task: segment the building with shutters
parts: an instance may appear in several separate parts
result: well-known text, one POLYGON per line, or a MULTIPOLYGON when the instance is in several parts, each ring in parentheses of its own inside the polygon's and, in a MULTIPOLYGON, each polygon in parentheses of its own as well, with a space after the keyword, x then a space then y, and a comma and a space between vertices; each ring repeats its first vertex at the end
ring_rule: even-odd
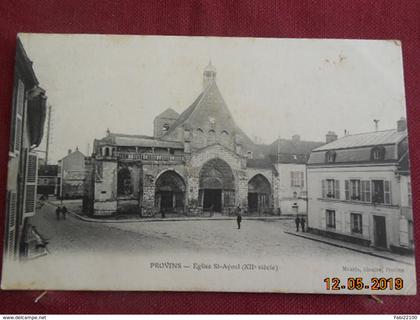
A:
POLYGON ((33 69, 32 64, 25 51, 21 42, 18 37, 17 42, 12 110, 10 145, 8 168, 7 193, 7 206, 6 211, 7 221, 5 231, 5 258, 16 258, 22 250, 24 231, 31 229, 26 227, 28 218, 35 214, 36 206, 37 172, 37 154, 33 151, 41 143, 46 113, 46 102, 47 98, 43 89, 39 87, 39 83, 33 69))
MULTIPOLYGON (((131 212, 147 216, 153 216, 161 213, 192 215, 223 214, 228 215, 234 213, 235 207, 239 206, 248 214, 280 214, 280 189, 279 168, 284 161, 292 170, 294 164, 299 165, 299 173, 303 171, 304 163, 313 145, 303 148, 299 147, 305 142, 295 140, 293 145, 286 150, 286 143, 281 141, 285 154, 292 152, 296 159, 279 161, 277 143, 270 145, 255 144, 237 125, 225 102, 216 82, 216 70, 210 62, 203 72, 203 90, 187 109, 180 114, 171 109, 166 110, 155 118, 153 136, 120 134, 107 131, 106 136, 95 140, 91 164, 92 172, 89 176, 84 205, 92 215, 111 215, 121 212, 131 212)), ((297 195, 290 192, 283 196, 297 201, 306 185, 300 181, 305 179, 304 175, 292 176, 296 184, 291 185, 291 172, 286 179, 290 188, 295 187, 297 195)))
MULTIPOLYGON (((282 214, 292 214, 307 215, 307 188, 306 165, 312 150, 325 144, 325 142, 301 140, 299 135, 295 134, 291 139, 278 139, 268 146, 261 145, 257 145, 253 153, 258 157, 262 151, 266 159, 274 165, 278 173, 279 186, 278 189, 279 209, 282 214)), ((261 161, 257 159, 255 161, 261 161)))
POLYGON ((336 135, 331 142, 313 150, 309 158, 307 171, 309 204, 308 213, 308 227, 314 232, 379 248, 403 251, 409 251, 413 250, 411 200, 410 181, 408 162, 408 149, 406 123, 404 118, 397 122, 397 129, 350 135, 346 135, 338 140, 336 135))
POLYGON ((86 162, 86 158, 84 154, 78 150, 77 146, 75 152, 69 149, 67 155, 58 161, 57 170, 57 186, 56 191, 57 197, 64 199, 80 199, 84 197, 85 180, 87 173, 85 164, 86 162))

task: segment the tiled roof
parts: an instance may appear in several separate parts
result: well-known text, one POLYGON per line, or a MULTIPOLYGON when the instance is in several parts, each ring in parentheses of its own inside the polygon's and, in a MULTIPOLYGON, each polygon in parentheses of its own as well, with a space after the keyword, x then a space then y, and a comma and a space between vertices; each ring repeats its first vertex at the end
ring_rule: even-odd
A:
POLYGON ((391 130, 379 131, 357 134, 345 136, 334 141, 330 143, 319 147, 313 150, 314 151, 331 150, 351 148, 367 146, 375 146, 380 145, 393 144, 397 143, 407 136, 407 131, 398 131, 395 129, 391 130))
POLYGON ((166 134, 168 134, 175 130, 177 127, 185 122, 196 108, 198 105, 205 91, 203 91, 196 99, 185 111, 181 113, 177 119, 171 126, 166 134))
POLYGON ((309 155, 312 150, 325 144, 324 142, 312 141, 298 140, 298 141, 286 139, 278 139, 270 145, 270 153, 271 155, 279 153, 281 154, 296 155, 309 155))
POLYGON ((261 168, 272 169, 273 167, 273 165, 270 159, 264 158, 262 159, 247 159, 247 167, 254 168, 261 168))
POLYGON ((171 108, 168 108, 156 117, 157 118, 175 119, 176 119, 180 116, 179 115, 176 111, 171 108))
POLYGON ((131 135, 125 134, 111 133, 101 141, 108 143, 119 146, 136 147, 134 146, 143 147, 153 147, 170 148, 174 148, 183 149, 184 146, 182 142, 165 141, 157 139, 153 137, 142 135, 131 135))
POLYGON ((255 156, 258 156, 266 158, 275 163, 292 163, 305 164, 312 150, 324 144, 323 142, 296 140, 278 139, 269 145, 259 144, 254 144, 252 148, 255 156))

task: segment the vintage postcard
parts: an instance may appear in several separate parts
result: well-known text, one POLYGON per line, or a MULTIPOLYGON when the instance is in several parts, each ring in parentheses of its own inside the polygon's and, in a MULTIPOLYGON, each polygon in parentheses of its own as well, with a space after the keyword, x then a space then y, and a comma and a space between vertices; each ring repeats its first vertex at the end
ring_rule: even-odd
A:
POLYGON ((401 42, 393 41, 238 38, 199 37, 18 34, 16 46, 16 60, 12 109, 2 282, 2 289, 209 291, 412 295, 416 293, 412 202, 401 42))

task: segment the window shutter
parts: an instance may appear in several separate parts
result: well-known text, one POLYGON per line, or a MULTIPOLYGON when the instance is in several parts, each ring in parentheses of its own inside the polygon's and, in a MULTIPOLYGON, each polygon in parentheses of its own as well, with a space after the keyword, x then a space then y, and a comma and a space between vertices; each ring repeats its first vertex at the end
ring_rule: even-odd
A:
POLYGON ((362 214, 362 234, 363 236, 368 238, 370 237, 369 222, 369 216, 365 214, 362 214))
POLYGON ((406 219, 402 218, 401 218, 399 222, 399 229, 400 241, 400 245, 407 247, 409 245, 409 241, 408 222, 406 219))
POLYGON ((360 189, 361 189, 360 193, 360 197, 361 201, 365 201, 365 181, 361 181, 360 184, 360 189))
POLYGON ((351 233, 351 214, 349 213, 343 213, 344 225, 344 229, 345 233, 351 233))
POLYGON ((14 127, 12 127, 12 130, 15 130, 13 135, 14 137, 13 146, 14 144, 14 150, 10 150, 14 152, 19 152, 21 148, 21 144, 23 125, 23 114, 25 99, 25 88, 23 82, 19 79, 18 78, 17 85, 17 91, 15 101, 16 105, 14 111, 16 112, 15 116, 15 120, 14 127))
POLYGON ((335 199, 340 199, 340 191, 339 180, 334 180, 335 186, 335 199))
POLYGON ((384 196, 385 204, 391 204, 391 186, 390 181, 386 180, 384 182, 384 196))
POLYGON ((321 215, 320 228, 322 229, 326 229, 327 227, 326 222, 327 224, 326 220, 327 212, 321 209, 321 212, 320 217, 321 215))
POLYGON ((350 200, 349 184, 349 180, 345 180, 345 198, 346 200, 350 200))
POLYGON ((301 185, 300 185, 303 189, 304 185, 304 173, 302 172, 300 173, 301 179, 301 185))
POLYGON ((14 191, 9 191, 7 195, 7 233, 6 242, 7 240, 6 246, 7 254, 9 258, 13 258, 15 254, 16 246, 16 226, 17 204, 17 193, 14 191))
POLYGON ((290 172, 290 175, 291 187, 294 187, 294 172, 290 172))
POLYGON ((24 214, 27 218, 27 216, 31 216, 35 214, 36 206, 36 199, 37 177, 37 157, 36 153, 28 152, 26 164, 26 170, 25 189, 24 214))
POLYGON ((326 198, 326 180, 323 179, 322 182, 322 198, 326 198))

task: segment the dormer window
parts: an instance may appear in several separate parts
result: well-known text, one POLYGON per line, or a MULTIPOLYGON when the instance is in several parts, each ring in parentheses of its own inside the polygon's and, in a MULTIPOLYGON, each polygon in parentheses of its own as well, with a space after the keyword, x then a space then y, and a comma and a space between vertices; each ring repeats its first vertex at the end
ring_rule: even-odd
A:
POLYGON ((169 124, 164 124, 162 128, 162 132, 165 133, 169 130, 169 124))
POLYGON ((376 161, 380 160, 384 160, 385 158, 385 148, 381 147, 376 147, 372 149, 372 152, 371 156, 372 160, 376 161))
POLYGON ((329 163, 334 163, 336 160, 336 152, 332 150, 331 150, 326 153, 326 162, 329 163))

